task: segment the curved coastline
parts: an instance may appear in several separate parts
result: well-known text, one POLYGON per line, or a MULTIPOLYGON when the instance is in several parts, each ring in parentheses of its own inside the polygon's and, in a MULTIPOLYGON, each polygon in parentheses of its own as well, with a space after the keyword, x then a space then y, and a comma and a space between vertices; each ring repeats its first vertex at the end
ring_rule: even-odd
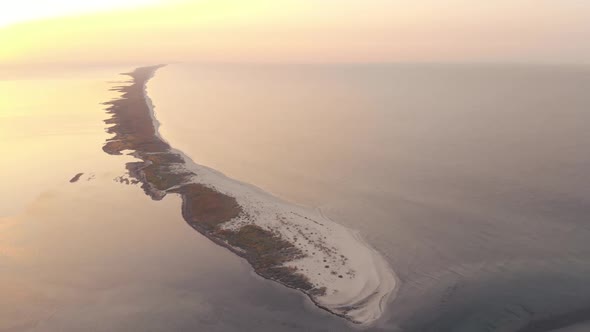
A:
POLYGON ((175 149, 162 138, 158 130, 160 125, 155 115, 152 102, 146 91, 147 83, 161 66, 141 67, 128 74, 132 79, 130 84, 113 88, 122 94, 120 98, 106 103, 108 113, 112 117, 104 121, 111 126, 106 129, 115 136, 109 139, 102 149, 107 153, 115 155, 128 151, 140 161, 127 163, 129 175, 139 181, 146 194, 157 200, 161 199, 169 193, 179 194, 182 198, 182 214, 187 223, 201 234, 247 260, 258 275, 303 292, 319 307, 355 323, 366 325, 375 322, 382 314, 387 303, 393 299, 398 285, 396 276, 382 256, 365 242, 358 233, 334 222, 316 211, 283 201, 254 186, 231 179, 216 170, 196 164, 184 153, 175 149))

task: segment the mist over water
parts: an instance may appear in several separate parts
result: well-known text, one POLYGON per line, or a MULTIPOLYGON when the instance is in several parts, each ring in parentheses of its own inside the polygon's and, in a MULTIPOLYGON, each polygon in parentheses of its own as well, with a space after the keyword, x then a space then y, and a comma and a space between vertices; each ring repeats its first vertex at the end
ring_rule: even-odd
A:
MULTIPOLYGON (((358 231, 384 255, 402 281, 398 295, 382 320, 366 331, 461 331, 579 332, 588 330, 590 311, 590 237, 587 221, 590 210, 590 155, 585 151, 590 142, 590 69, 581 67, 359 65, 353 66, 171 65, 159 70, 148 88, 164 138, 195 161, 296 203, 313 207, 334 220, 358 231)), ((0 81, 0 145, 7 156, 0 165, 4 188, 0 195, 0 331, 246 331, 352 331, 356 329, 342 319, 315 308, 302 294, 258 277, 244 261, 195 232, 181 219, 179 198, 171 195, 160 202, 151 201, 139 188, 112 181, 125 173, 125 164, 133 157, 106 155, 101 148, 106 139, 103 103, 118 96, 110 88, 127 77, 116 75, 134 68, 105 67, 41 72, 13 73, 0 81), (68 181, 79 172, 85 172, 76 184, 68 181)))
POLYGON ((350 330, 349 323, 315 307, 300 293, 259 277, 245 261, 194 231, 182 218, 179 197, 171 194, 162 201, 152 201, 139 186, 124 185, 115 180, 126 173, 125 163, 135 160, 130 156, 112 156, 103 152, 102 145, 111 135, 106 132, 104 102, 120 96, 109 89, 129 78, 117 74, 134 68, 106 67, 101 69, 48 71, 39 71, 0 81, 0 147, 6 155, 0 164, 3 185, 0 194, 0 331, 36 331, 40 332, 67 331, 261 331, 302 330, 309 331, 350 330), (75 183, 69 182, 77 173, 83 173, 75 183))
POLYGON ((154 102, 162 136, 197 162, 223 172, 228 176, 248 182, 295 203, 314 206, 339 223, 361 231, 364 237, 385 255, 403 282, 397 300, 390 306, 388 326, 400 325, 406 331, 548 331, 589 320, 590 234, 586 221, 590 212, 590 155, 584 152, 590 141, 587 125, 590 121, 590 69, 582 67, 389 65, 315 65, 303 66, 269 65, 172 65, 160 70, 147 89, 154 102))

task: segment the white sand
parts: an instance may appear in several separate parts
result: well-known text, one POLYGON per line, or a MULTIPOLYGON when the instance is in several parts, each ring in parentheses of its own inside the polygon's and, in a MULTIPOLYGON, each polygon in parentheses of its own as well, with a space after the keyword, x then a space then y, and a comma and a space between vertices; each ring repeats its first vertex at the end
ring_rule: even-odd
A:
MULTIPOLYGON (((224 224, 225 228, 235 229, 247 224, 253 224, 273 232, 297 246, 307 257, 287 263, 286 265, 296 267, 300 273, 306 276, 317 288, 326 287, 326 295, 312 297, 313 301, 332 312, 346 317, 359 324, 369 324, 377 320, 382 314, 387 303, 392 300, 396 290, 397 280, 395 274, 381 255, 367 244, 359 234, 323 216, 320 211, 307 208, 283 201, 254 186, 229 178, 217 171, 195 163, 181 151, 173 150, 184 157, 189 169, 195 173, 194 182, 206 185, 236 199, 245 212, 245 216, 233 220, 224 224)), ((151 100, 146 93, 145 97, 151 111, 152 118, 157 129, 160 124, 156 118, 151 100)))
POLYGON ((346 316, 353 321, 363 324, 371 323, 379 318, 396 288, 396 276, 382 256, 364 242, 359 234, 323 216, 320 212, 283 201, 253 186, 231 179, 212 169, 189 162, 192 170, 197 174, 194 178, 195 182, 206 185, 236 199, 245 212, 245 217, 238 218, 224 224, 224 228, 236 229, 247 224, 253 224, 274 232, 300 249, 307 257, 285 264, 296 267, 298 271, 308 277, 317 288, 326 287, 326 296, 312 297, 316 303, 335 313, 346 316))

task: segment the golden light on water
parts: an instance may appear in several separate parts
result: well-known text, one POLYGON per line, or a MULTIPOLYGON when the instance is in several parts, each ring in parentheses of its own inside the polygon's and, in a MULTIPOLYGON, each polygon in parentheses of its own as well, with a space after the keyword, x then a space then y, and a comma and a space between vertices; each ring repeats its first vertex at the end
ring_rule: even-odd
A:
POLYGON ((11 238, 12 234, 11 229, 16 222, 10 218, 4 218, 0 217, 0 259, 15 259, 22 256, 24 253, 22 249, 17 247, 12 243, 11 238))

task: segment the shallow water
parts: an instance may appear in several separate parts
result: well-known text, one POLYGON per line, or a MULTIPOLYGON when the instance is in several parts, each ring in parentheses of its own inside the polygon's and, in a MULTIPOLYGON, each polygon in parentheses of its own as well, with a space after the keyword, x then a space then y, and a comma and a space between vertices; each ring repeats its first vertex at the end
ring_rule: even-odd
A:
POLYGON ((312 306, 302 294, 256 276, 244 261, 200 235, 187 225, 181 217, 179 198, 171 195, 160 202, 150 200, 139 187, 124 185, 113 180, 124 174, 128 156, 109 156, 101 150, 107 135, 104 131, 106 115, 100 103, 118 96, 109 90, 113 80, 123 79, 116 74, 133 68, 117 68, 33 73, 0 81, 0 147, 6 156, 0 164, 3 186, 0 203, 0 331, 242 331, 246 330, 267 331, 296 330, 315 331, 348 330, 349 326, 342 320, 312 306), (79 172, 85 172, 77 183, 69 183, 70 179, 79 172))
POLYGON ((331 66, 175 65, 161 69, 147 87, 161 125, 160 132, 172 145, 190 155, 194 161, 221 171, 229 176, 253 184, 293 202, 318 207, 332 219, 361 231, 365 238, 386 256, 403 283, 400 292, 381 325, 389 328, 398 325, 405 331, 519 331, 530 321, 542 321, 530 331, 547 331, 590 319, 590 287, 587 282, 590 272, 590 233, 586 221, 590 211, 590 155, 584 152, 590 141, 590 133, 586 127, 590 120, 590 69, 580 67, 388 65, 331 66))
MULTIPOLYGON (((590 309, 590 233, 586 222, 590 206, 590 156, 584 151, 589 142, 590 71, 584 68, 562 67, 384 66, 210 66, 176 65, 161 69, 149 86, 164 137, 196 161, 297 203, 317 207, 330 218, 360 231, 385 256, 403 281, 399 295, 375 330, 430 331, 517 331, 529 320, 543 321, 527 331, 585 332, 590 309)), ((103 102, 116 97, 109 82, 123 78, 115 74, 132 68, 102 68, 16 73, 0 78, 0 149, 5 152, 0 168, 3 183, 0 204, 0 331, 195 331, 344 331, 353 329, 341 319, 313 307, 303 295, 253 275, 250 267, 242 260, 193 231, 181 218, 178 197, 171 196, 160 202, 151 201, 138 187, 116 183, 130 157, 112 157, 100 150, 105 139, 103 102), (85 172, 79 182, 68 182, 78 172, 85 172)))

